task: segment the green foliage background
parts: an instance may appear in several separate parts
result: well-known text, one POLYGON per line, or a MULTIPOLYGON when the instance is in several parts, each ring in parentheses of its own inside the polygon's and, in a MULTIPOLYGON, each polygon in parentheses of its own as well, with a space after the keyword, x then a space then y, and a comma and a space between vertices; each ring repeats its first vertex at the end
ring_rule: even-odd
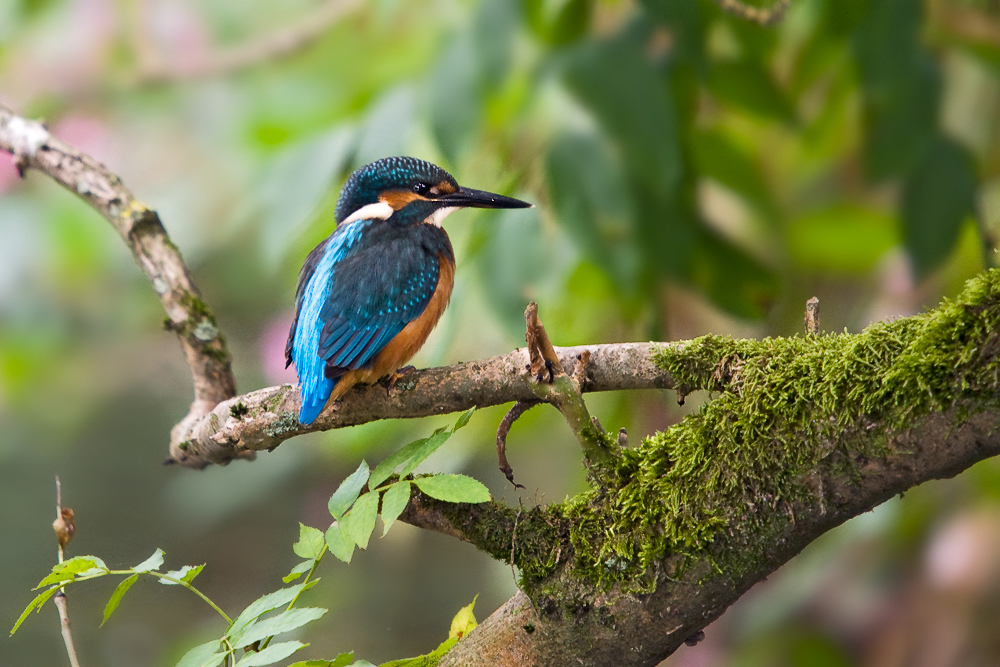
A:
MULTIPOLYGON (((307 251, 331 231, 334 197, 349 170, 384 155, 411 154, 437 162, 470 186, 501 191, 538 203, 533 211, 460 213, 447 221, 459 259, 453 304, 416 364, 442 364, 505 352, 522 343, 522 307, 533 298, 557 344, 681 338, 712 332, 759 336, 797 334, 806 298, 820 296, 824 329, 858 331, 870 322, 914 312, 950 294, 994 257, 986 241, 1000 231, 997 114, 1000 103, 1000 7, 986 0, 795 0, 782 23, 765 29, 724 13, 709 0, 380 0, 360 4, 307 49, 234 72, 150 80, 155 66, 192 66, 307 15, 315 1, 10 0, 0 4, 0 100, 26 115, 45 117, 56 134, 101 158, 163 219, 228 336, 241 391, 290 379, 279 367, 296 274, 307 251)), ((52 474, 59 473, 80 528, 69 553, 99 553, 114 567, 136 562, 160 545, 179 562, 209 562, 198 582, 213 599, 236 610, 276 584, 292 565, 298 521, 317 526, 329 520, 325 501, 362 457, 377 461, 449 420, 380 424, 297 439, 255 462, 195 473, 161 467, 168 432, 190 401, 190 378, 148 285, 104 220, 36 173, 20 183, 5 157, 0 163, 0 560, 0 625, 10 626, 55 557, 52 474)), ((916 652, 937 624, 907 610, 925 604, 943 618, 962 617, 956 656, 995 663, 1000 647, 980 623, 997 606, 1000 574, 968 554, 1000 554, 996 501, 1000 469, 989 461, 957 480, 920 489, 831 535, 731 611, 696 649, 682 649, 671 664, 854 664, 877 659, 891 638, 916 652), (972 543, 961 541, 961 526, 983 524, 972 543)), ((304 638, 325 655, 350 650, 374 662, 424 652, 439 644, 451 618, 477 592, 480 613, 495 608, 515 590, 510 570, 447 538, 399 526, 347 566, 332 566, 314 592, 332 611, 304 638)), ((515 426, 508 454, 528 492, 517 494, 496 471, 491 443, 502 409, 483 411, 419 470, 471 473, 512 502, 554 502, 583 487, 577 447, 554 411, 534 410, 515 426)), ((85 663, 169 665, 189 647, 212 636, 211 617, 194 599, 139 585, 104 629, 96 630, 109 590, 75 591, 69 603, 85 663)), ((589 398, 605 425, 644 435, 674 422, 702 397, 680 410, 667 395, 633 394, 589 398)), ((0 664, 60 664, 55 613, 0 642, 0 664)))

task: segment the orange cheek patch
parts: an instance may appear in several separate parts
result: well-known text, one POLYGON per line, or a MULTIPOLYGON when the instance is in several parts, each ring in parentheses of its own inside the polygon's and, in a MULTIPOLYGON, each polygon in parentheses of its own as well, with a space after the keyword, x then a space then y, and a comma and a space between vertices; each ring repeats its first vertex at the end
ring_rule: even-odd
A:
POLYGON ((389 205, 392 209, 396 211, 400 210, 410 203, 416 200, 425 200, 425 198, 411 191, 405 190, 394 190, 383 193, 379 200, 389 205))
POLYGON ((456 188, 450 183, 446 181, 443 181, 434 188, 438 193, 443 194, 450 194, 455 192, 456 188))

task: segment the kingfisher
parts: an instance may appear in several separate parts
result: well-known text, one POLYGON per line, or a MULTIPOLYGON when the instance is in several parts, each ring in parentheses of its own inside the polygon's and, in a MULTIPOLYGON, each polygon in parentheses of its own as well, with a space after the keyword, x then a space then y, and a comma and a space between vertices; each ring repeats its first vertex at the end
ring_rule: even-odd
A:
POLYGON ((286 366, 294 363, 299 380, 301 397, 300 423, 312 424, 327 404, 337 399, 357 383, 371 383, 386 375, 394 375, 423 345, 448 304, 454 283, 455 261, 452 245, 441 225, 446 216, 460 208, 514 209, 532 207, 529 203, 501 195, 459 186, 453 176, 434 164, 410 157, 389 157, 364 166, 350 174, 340 194, 335 211, 336 227, 332 234, 309 253, 300 273, 295 298, 295 313, 285 349, 286 366))

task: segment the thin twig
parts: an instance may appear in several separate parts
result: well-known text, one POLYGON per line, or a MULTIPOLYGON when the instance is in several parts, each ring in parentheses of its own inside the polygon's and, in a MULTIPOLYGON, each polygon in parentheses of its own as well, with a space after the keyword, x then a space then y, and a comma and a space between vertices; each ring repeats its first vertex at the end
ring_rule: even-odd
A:
POLYGON ((820 333, 820 306, 818 297, 814 296, 807 300, 806 305, 804 321, 806 333, 815 335, 820 333))
POLYGON ((537 400, 520 400, 515 403, 503 418, 498 428, 496 442, 498 465, 499 469, 516 488, 524 489, 524 486, 515 482, 512 468, 506 456, 506 443, 509 432, 514 423, 518 419, 528 410, 542 402, 537 400))
POLYGON ((298 21, 271 34, 249 40, 242 44, 212 53, 199 60, 169 64, 163 63, 159 56, 141 44, 136 47, 140 62, 139 71, 126 78, 126 85, 145 85, 203 78, 238 72, 262 63, 270 63, 299 53, 314 44, 346 16, 362 4, 359 0, 327 0, 298 21))
MULTIPOLYGON (((58 562, 62 563, 64 559, 64 547, 72 537, 75 527, 72 521, 73 515, 72 509, 62 507, 61 483, 60 478, 56 476, 57 503, 56 508, 56 519, 53 523, 58 542, 58 562), (66 524, 66 511, 70 519, 67 529, 66 524)), ((60 620, 61 632, 69 659, 71 667, 80 667, 71 631, 66 596, 63 589, 55 593, 54 602, 58 610, 60 620)))

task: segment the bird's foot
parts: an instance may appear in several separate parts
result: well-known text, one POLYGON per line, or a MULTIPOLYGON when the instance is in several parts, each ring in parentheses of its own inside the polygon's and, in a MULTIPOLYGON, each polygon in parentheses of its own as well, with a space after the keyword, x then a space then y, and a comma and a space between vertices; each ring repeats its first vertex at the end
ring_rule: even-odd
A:
POLYGON ((391 394, 392 389, 394 388, 399 380, 417 370, 413 365, 407 365, 386 376, 385 384, 387 392, 387 395, 391 394))

